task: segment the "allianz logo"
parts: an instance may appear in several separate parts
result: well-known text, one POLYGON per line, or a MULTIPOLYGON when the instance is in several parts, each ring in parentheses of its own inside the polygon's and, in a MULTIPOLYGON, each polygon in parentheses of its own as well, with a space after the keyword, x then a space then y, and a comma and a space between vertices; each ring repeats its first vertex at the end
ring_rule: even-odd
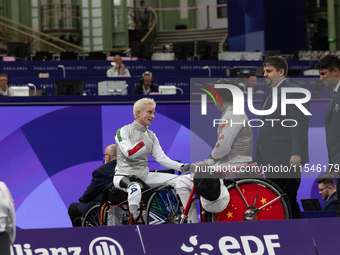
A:
POLYGON ((107 237, 98 237, 91 241, 88 250, 82 251, 82 247, 61 247, 55 248, 57 247, 43 248, 34 248, 28 242, 23 245, 19 244, 13 244, 11 248, 12 249, 11 254, 16 255, 78 255, 82 254, 97 255, 124 255, 124 251, 121 245, 115 240, 111 238, 107 237))

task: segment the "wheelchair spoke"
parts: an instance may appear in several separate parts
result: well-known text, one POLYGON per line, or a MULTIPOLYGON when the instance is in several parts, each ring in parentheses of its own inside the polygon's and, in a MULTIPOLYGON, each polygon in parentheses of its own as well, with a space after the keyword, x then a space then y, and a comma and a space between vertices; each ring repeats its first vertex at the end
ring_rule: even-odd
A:
POLYGON ((220 216, 219 222, 228 221, 237 221, 260 220, 270 220, 289 219, 291 215, 289 204, 286 202, 285 195, 275 184, 268 180, 264 179, 242 179, 229 183, 227 186, 230 196, 230 205, 221 213, 217 215, 220 216), (247 203, 249 200, 249 206, 247 203))
POLYGON ((170 200, 168 192, 166 192, 167 199, 169 203, 171 210, 171 211, 174 216, 174 213, 171 201, 170 200))
POLYGON ((237 189, 243 200, 246 205, 247 209, 249 206, 249 205, 246 200, 241 191, 238 185, 237 184, 236 182, 235 186, 237 189))
POLYGON ((167 189, 160 191, 156 191, 151 197, 148 202, 146 213, 146 224, 152 225, 165 224, 171 224, 175 223, 178 212, 178 202, 176 196, 171 189, 167 189))
POLYGON ((257 209, 260 210, 266 207, 279 199, 284 195, 281 195, 279 196, 274 199, 270 201, 266 204, 259 208, 257 209))
POLYGON ((97 223, 98 219, 98 215, 91 215, 89 219, 89 225, 93 226, 97 226, 98 224, 97 223))
POLYGON ((257 192, 255 198, 253 206, 254 208, 257 200, 258 193, 257 192))
POLYGON ((216 222, 219 222, 219 219, 221 215, 221 213, 218 214, 218 219, 217 217, 216 222))
POLYGON ((99 217, 100 215, 100 211, 99 204, 95 205, 87 212, 87 213, 83 219, 83 221, 82 226, 89 227, 99 226, 100 221, 99 217))

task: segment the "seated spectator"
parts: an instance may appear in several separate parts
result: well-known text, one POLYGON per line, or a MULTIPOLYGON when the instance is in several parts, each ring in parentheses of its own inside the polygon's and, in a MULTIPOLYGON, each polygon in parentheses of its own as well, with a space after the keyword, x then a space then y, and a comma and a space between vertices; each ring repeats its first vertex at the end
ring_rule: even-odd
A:
POLYGON ((248 82, 246 88, 246 92, 248 87, 252 87, 253 89, 253 93, 259 94, 263 94, 265 92, 256 88, 257 84, 257 78, 256 74, 252 73, 251 72, 248 76, 248 82))
POLYGON ((238 86, 245 94, 246 92, 246 83, 245 85, 246 77, 243 75, 239 74, 234 83, 234 85, 238 86))
POLYGON ((286 77, 287 81, 291 83, 299 85, 298 81, 290 78, 289 73, 289 71, 286 77))
POLYGON ((8 75, 3 73, 1 73, 0 76, 0 96, 8 96, 9 94, 8 83, 9 85, 8 75))
POLYGON ((73 227, 81 226, 81 219, 93 205, 100 202, 103 190, 112 182, 112 179, 115 172, 116 162, 117 156, 116 147, 115 143, 106 147, 104 154, 105 158, 105 163, 94 171, 93 170, 92 176, 93 176, 90 184, 87 188, 82 197, 78 198, 80 203, 73 203, 69 206, 68 211, 69 216, 71 220, 73 227))
POLYGON ((15 215, 15 211, 14 204, 12 197, 5 183, 0 182, 0 254, 5 255, 10 254, 10 245, 14 243, 15 238, 16 234, 15 215))
POLYGON ((337 193, 335 181, 327 175, 326 175, 319 177, 317 180, 319 191, 319 192, 322 196, 322 200, 326 201, 322 208, 323 211, 333 210, 337 210, 337 193))
POLYGON ((126 68, 122 61, 122 60, 121 56, 117 54, 117 55, 114 56, 114 63, 113 67, 107 70, 107 77, 116 77, 120 75, 122 75, 126 76, 131 77, 129 70, 126 68))
POLYGON ((137 85, 134 87, 133 94, 140 94, 147 95, 151 92, 158 92, 157 86, 153 85, 153 81, 152 74, 149 72, 145 72, 142 76, 140 80, 141 85, 137 85))

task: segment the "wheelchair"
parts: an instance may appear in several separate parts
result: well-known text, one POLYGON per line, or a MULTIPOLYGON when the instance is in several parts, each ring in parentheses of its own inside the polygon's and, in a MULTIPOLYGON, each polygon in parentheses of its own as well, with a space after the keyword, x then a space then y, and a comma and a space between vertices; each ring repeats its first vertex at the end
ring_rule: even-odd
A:
MULTIPOLYGON (((243 221, 277 220, 291 219, 292 215, 288 199, 287 197, 278 186, 268 179, 260 178, 241 178, 243 179, 228 180, 224 180, 224 184, 228 189, 230 196, 230 200, 228 205, 221 213, 212 213, 205 211, 201 206, 201 222, 220 222, 243 221)), ((187 217, 191 203, 200 198, 200 196, 195 194, 195 186, 192 190, 188 203, 181 217, 180 223, 187 223, 187 217)))
MULTIPOLYGON (((200 207, 201 222, 218 222, 241 221, 274 220, 282 220, 291 218, 291 211, 288 199, 287 197, 278 186, 269 180, 259 177, 248 177, 248 178, 224 180, 224 184, 228 189, 230 196, 230 200, 228 205, 221 213, 211 213, 200 207)), ((140 205, 140 213, 137 220, 139 224, 147 224, 152 225, 182 223, 187 223, 187 216, 192 203, 196 200, 200 201, 200 196, 195 194, 195 186, 192 190, 187 205, 183 211, 180 201, 170 186, 163 186, 153 190, 141 180, 138 181, 142 184, 142 201, 140 205)), ((117 189, 112 185, 104 190, 101 204, 97 204, 92 207, 85 216, 83 222, 83 226, 125 225, 129 224, 129 213, 127 199, 127 193, 117 189), (108 214, 111 209, 109 207, 119 208, 122 213, 119 219, 112 224, 108 224, 109 220, 108 214)))
MULTIPOLYGON (((180 200, 174 192, 173 188, 169 186, 161 186, 154 189, 151 189, 147 184, 137 177, 133 176, 134 179, 141 185, 142 197, 139 209, 139 215, 135 221, 139 224, 155 225, 162 224, 173 224, 180 218, 180 200)), ((83 219, 82 224, 83 227, 105 226, 110 225, 129 225, 129 209, 127 199, 127 193, 116 188, 111 183, 103 192, 101 202, 93 206, 86 214, 83 219)))

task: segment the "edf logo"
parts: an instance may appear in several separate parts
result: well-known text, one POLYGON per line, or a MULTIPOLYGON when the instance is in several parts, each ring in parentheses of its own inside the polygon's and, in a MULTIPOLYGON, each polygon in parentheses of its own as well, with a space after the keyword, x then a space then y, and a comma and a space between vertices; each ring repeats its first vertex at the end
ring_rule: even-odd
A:
POLYGON ((107 237, 98 237, 91 242, 89 248, 89 254, 92 255, 124 255, 124 253, 123 249, 119 243, 115 240, 111 238, 107 237))

